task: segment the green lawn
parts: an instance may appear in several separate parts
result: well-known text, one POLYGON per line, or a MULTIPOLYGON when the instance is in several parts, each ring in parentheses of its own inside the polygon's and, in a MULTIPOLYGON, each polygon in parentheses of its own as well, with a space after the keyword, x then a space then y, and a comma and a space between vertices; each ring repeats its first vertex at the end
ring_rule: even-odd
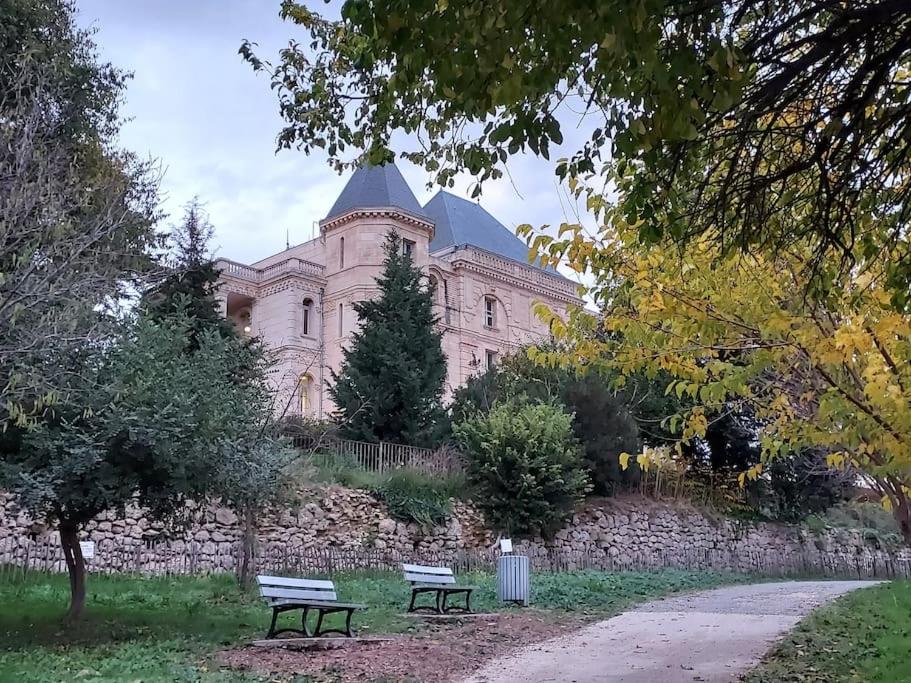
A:
POLYGON ((911 581, 899 581, 854 592, 817 611, 801 622, 797 629, 770 654, 761 666, 744 679, 749 683, 797 682, 806 683, 898 683, 911 681, 911 581))
MULTIPOLYGON (((218 670, 207 657, 212 651, 263 636, 268 625, 269 612, 254 594, 239 592, 231 576, 164 578, 90 576, 87 609, 83 623, 66 630, 59 621, 67 600, 66 577, 32 573, 24 577, 0 582, 0 681, 30 682, 78 681, 88 683, 136 681, 258 681, 258 677, 218 670)), ((745 580, 742 575, 667 570, 650 573, 619 573, 587 572, 534 575, 535 607, 552 610, 571 610, 597 615, 610 615, 646 598, 745 580)), ((334 574, 342 600, 367 603, 371 609, 357 615, 354 624, 361 634, 402 632, 422 628, 421 623, 401 616, 409 591, 399 575, 388 573, 334 574)), ((478 610, 500 609, 495 601, 493 576, 485 574, 464 576, 465 580, 481 587, 473 606, 478 610)))

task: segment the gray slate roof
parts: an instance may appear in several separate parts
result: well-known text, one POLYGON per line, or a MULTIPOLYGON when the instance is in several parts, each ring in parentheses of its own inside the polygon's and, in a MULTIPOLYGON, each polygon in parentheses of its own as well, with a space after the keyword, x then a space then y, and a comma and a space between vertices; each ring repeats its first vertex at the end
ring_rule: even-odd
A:
MULTIPOLYGON (((327 220, 356 209, 398 208, 414 216, 432 221, 435 225, 435 235, 429 246, 430 253, 450 248, 473 246, 524 264, 528 264, 528 249, 525 243, 478 204, 441 190, 422 208, 395 164, 390 163, 380 166, 363 166, 356 170, 326 216, 327 220)), ((558 273, 549 265, 545 270, 553 274, 558 273)))
MULTIPOLYGON (((436 224, 435 235, 429 246, 430 253, 450 247, 470 245, 519 262, 523 264, 529 264, 527 245, 501 223, 478 204, 444 191, 439 191, 424 207, 424 212, 436 224)), ((552 267, 546 267, 547 272, 555 272, 552 267)))
POLYGON ((426 214, 395 164, 390 163, 380 166, 363 166, 357 169, 348 182, 328 213, 326 219, 336 217, 354 209, 383 208, 400 208, 418 217, 426 218, 426 214))

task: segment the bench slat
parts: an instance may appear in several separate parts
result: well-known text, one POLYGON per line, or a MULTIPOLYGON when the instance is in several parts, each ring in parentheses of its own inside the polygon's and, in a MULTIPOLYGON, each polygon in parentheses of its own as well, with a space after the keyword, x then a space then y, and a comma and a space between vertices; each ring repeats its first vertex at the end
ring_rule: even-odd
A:
POLYGON ((417 582, 426 584, 445 585, 455 584, 456 580, 454 576, 450 575, 436 575, 405 572, 405 580, 411 582, 417 582))
POLYGON ((452 576, 454 574, 452 568, 442 567, 436 567, 407 564, 403 564, 403 569, 406 573, 425 574, 448 576, 452 576))
POLYGON ((295 588, 304 588, 320 590, 335 590, 333 581, 323 580, 302 579, 262 575, 264 576, 257 576, 257 583, 261 586, 269 586, 295 588))
POLYGON ((316 608, 322 608, 331 609, 335 608, 350 609, 367 609, 366 604, 354 603, 345 603, 334 601, 308 600, 299 602, 292 600, 287 601, 277 600, 273 603, 273 606, 278 606, 298 604, 305 606, 316 608))
POLYGON ((328 602, 332 602, 337 601, 337 595, 334 590, 320 590, 298 589, 263 586, 260 590, 261 596, 265 598, 288 600, 296 600, 305 601, 312 600, 328 602))

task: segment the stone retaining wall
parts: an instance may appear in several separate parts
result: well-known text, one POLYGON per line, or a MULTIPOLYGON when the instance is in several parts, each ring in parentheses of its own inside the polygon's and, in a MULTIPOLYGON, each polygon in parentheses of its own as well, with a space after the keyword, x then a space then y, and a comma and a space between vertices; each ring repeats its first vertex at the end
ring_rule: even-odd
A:
MULTIPOLYGON (((801 527, 769 523, 748 523, 714 516, 687 505, 664 503, 638 497, 622 497, 587 502, 551 542, 537 541, 518 543, 518 550, 534 555, 559 554, 603 558, 610 563, 633 557, 662 558, 665 565, 685 566, 674 559, 723 554, 766 558, 815 557, 828 553, 866 558, 898 558, 907 563, 908 550, 882 549, 855 530, 829 530, 819 535, 801 527)), ((334 486, 303 491, 300 504, 265 516, 260 522, 259 545, 276 560, 297 553, 371 553, 388 557, 449 557, 461 553, 484 553, 494 547, 497 538, 484 526, 481 514, 470 504, 455 500, 453 517, 444 526, 428 529, 391 518, 384 504, 365 492, 334 486)), ((96 556, 89 565, 94 570, 187 571, 225 571, 235 567, 242 531, 234 511, 208 505, 191 511, 192 523, 184 529, 169 529, 144 517, 141 510, 129 508, 124 516, 107 512, 88 525, 83 538, 96 542, 96 556)), ((0 499, 0 563, 22 563, 23 557, 35 559, 43 552, 47 568, 55 568, 60 558, 51 550, 57 542, 56 533, 15 510, 13 502, 5 498, 0 499)))

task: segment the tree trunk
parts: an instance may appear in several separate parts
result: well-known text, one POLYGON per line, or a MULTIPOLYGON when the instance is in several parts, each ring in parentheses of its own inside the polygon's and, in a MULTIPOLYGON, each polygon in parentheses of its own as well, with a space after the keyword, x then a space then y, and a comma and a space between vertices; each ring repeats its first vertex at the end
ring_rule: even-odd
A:
POLYGON ((899 493, 894 496, 893 511, 893 515, 899 527, 906 545, 911 546, 911 503, 903 490, 899 489, 899 493))
POLYGON ((247 588, 252 584, 253 576, 255 569, 255 555, 257 539, 257 529, 255 509, 251 506, 243 510, 242 554, 238 571, 238 582, 242 588, 247 588))
POLYGON ((71 596, 69 609, 66 616, 68 620, 75 621, 81 617, 85 603, 86 589, 86 581, 85 564, 78 538, 78 526, 68 522, 61 522, 59 529, 60 538, 69 576, 71 596))

